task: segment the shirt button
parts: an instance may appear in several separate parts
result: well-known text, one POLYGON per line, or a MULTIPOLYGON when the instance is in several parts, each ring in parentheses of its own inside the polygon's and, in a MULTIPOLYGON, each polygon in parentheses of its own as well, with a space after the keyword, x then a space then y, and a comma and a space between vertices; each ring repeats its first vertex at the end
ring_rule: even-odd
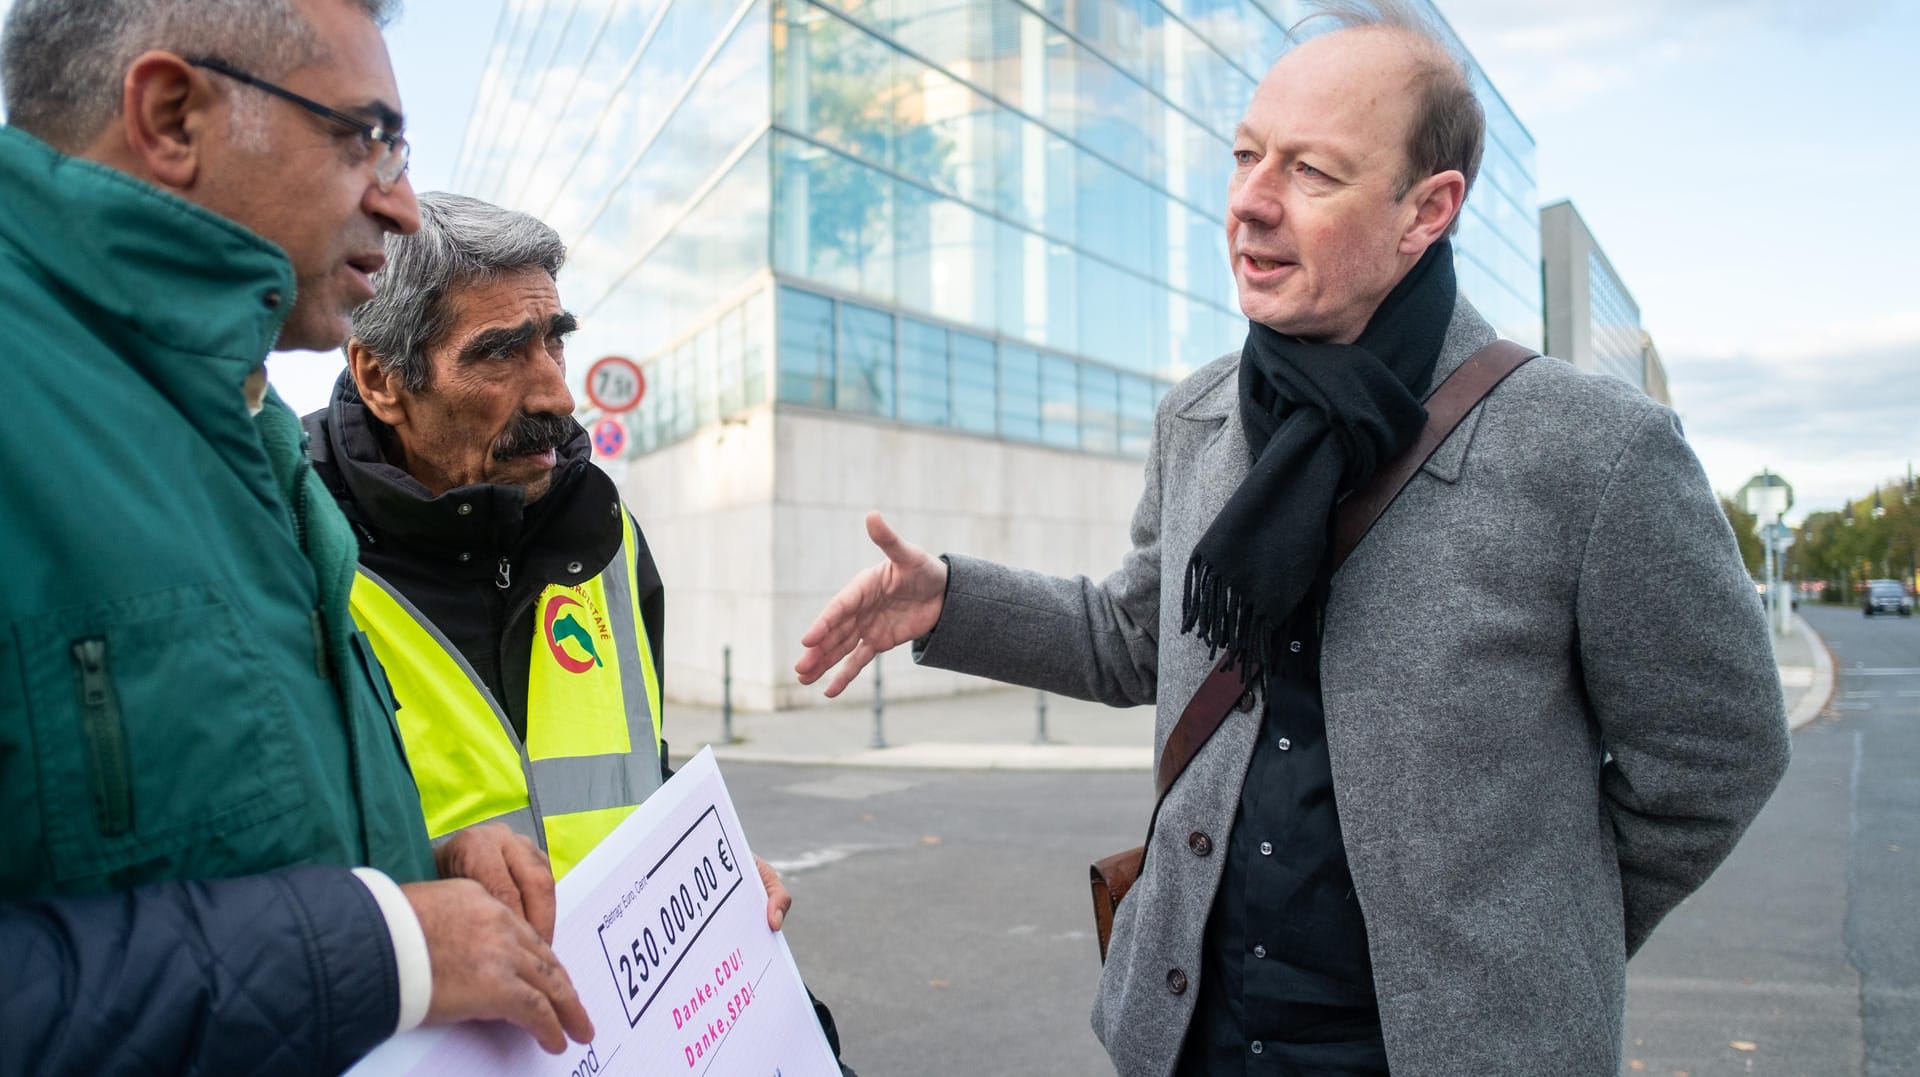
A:
POLYGON ((1262 841, 1259 846, 1260 853, 1264 856, 1271 856, 1273 849, 1272 843, 1266 841, 1262 841))
POLYGON ((1255 1040, 1250 1044, 1250 1049, 1252 1053, 1257 1055, 1263 1053, 1264 1047, 1261 1041, 1255 1040))
POLYGON ((1295 653, 1300 653, 1303 648, 1303 644, 1298 640, 1290 642, 1289 647, 1290 652, 1295 653))
POLYGON ((1290 739, 1285 737, 1280 737, 1277 742, 1278 749, 1282 751, 1289 751, 1292 746, 1290 739))
POLYGON ((468 516, 472 514, 473 510, 471 503, 462 502, 458 504, 456 511, 461 516, 468 516))
POLYGON ((1179 995, 1184 993, 1188 986, 1188 979, 1184 971, 1178 968, 1174 968, 1167 973, 1166 982, 1169 990, 1172 994, 1179 995))
POLYGON ((470 552, 463 552, 458 555, 458 561, 463 564, 471 561, 472 556, 470 552))
POLYGON ((1210 855, 1212 846, 1210 837, 1203 832, 1195 831, 1189 835, 1188 843, 1191 850, 1195 855, 1203 857, 1210 855))
POLYGON ((1253 950, 1253 955, 1257 958, 1264 959, 1266 955, 1266 948, 1262 945, 1256 945, 1253 950))

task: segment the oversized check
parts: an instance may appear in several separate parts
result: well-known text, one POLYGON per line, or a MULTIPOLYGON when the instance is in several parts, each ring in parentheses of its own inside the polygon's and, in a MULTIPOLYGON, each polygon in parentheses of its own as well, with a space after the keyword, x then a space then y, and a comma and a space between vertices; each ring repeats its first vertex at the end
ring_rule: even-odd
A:
POLYGON ((396 1077, 520 1075, 672 1077, 839 1077, 840 1071, 823 1036, 784 937, 766 926, 767 896, 710 747, 691 760, 558 883, 555 949, 596 1028, 594 1043, 549 1056, 525 1031, 499 1022, 419 1030, 389 1041, 349 1072, 349 1077, 396 1077))

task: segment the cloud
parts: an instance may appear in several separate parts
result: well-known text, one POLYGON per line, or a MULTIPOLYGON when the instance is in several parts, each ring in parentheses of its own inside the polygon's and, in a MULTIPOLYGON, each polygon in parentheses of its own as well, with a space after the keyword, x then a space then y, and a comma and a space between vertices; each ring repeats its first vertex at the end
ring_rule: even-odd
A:
POLYGON ((1884 325, 1868 327, 1852 342, 1790 354, 1784 350, 1719 356, 1669 355, 1672 392, 1692 443, 1716 489, 1730 494, 1765 467, 1783 476, 1796 488, 1796 507, 1790 518, 1838 506, 1905 472, 1909 462, 1920 462, 1920 326, 1918 318, 1905 322, 1910 332, 1902 338, 1894 332, 1904 322, 1892 318, 1884 325))
POLYGON ((1892 10, 1892 0, 1835 0, 1816 7, 1797 0, 1691 0, 1682 6, 1661 0, 1619 0, 1600 6, 1588 0, 1437 0, 1446 18, 1509 101, 1525 102, 1527 116, 1539 117, 1572 110, 1610 91, 1647 78, 1657 70, 1739 46, 1745 35, 1773 30, 1797 38, 1846 34, 1892 10))

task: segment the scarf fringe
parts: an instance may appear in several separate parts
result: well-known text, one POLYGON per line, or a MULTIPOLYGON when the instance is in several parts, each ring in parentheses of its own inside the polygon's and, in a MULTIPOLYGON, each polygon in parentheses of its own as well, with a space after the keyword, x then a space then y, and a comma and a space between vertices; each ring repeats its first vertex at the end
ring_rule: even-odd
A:
POLYGON ((1238 671, 1244 684, 1262 672, 1276 669, 1277 631, 1270 619, 1260 613, 1243 589, 1227 583, 1218 571, 1196 557, 1188 563, 1184 583, 1182 632, 1194 634, 1209 646, 1209 657, 1214 658, 1223 648, 1231 655, 1230 666, 1238 671))

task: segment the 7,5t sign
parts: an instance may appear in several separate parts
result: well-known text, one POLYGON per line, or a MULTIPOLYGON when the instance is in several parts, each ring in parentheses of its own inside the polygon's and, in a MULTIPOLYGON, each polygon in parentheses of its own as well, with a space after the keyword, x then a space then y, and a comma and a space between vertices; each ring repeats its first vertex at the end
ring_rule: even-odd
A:
POLYGON ((639 366, 629 359, 619 356, 610 356, 597 360, 589 369, 586 376, 586 393, 592 405, 607 414, 616 414, 632 410, 642 399, 646 386, 645 378, 639 366))

